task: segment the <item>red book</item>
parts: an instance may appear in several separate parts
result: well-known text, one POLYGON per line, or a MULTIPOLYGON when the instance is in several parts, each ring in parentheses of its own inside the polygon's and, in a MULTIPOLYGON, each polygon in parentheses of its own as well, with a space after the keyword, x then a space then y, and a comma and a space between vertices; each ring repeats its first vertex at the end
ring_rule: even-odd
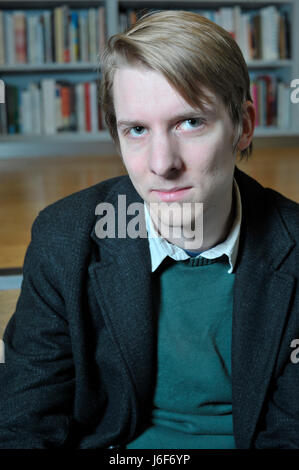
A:
POLYGON ((61 86, 61 108, 63 125, 63 129, 67 130, 69 126, 70 116, 71 111, 70 106, 70 90, 69 86, 61 86))
POLYGON ((87 132, 90 132, 91 130, 91 115, 90 96, 90 85, 87 81, 85 84, 84 82, 84 88, 85 108, 85 123, 86 127, 85 128, 87 132))
POLYGON ((16 12, 14 15, 14 25, 15 43, 16 63, 26 63, 27 59, 26 48, 26 25, 25 14, 21 12, 16 12))
POLYGON ((273 81, 274 78, 269 75, 263 75, 258 77, 260 80, 264 80, 266 84, 266 126, 270 126, 274 124, 275 112, 275 99, 276 101, 275 92, 275 87, 273 81))

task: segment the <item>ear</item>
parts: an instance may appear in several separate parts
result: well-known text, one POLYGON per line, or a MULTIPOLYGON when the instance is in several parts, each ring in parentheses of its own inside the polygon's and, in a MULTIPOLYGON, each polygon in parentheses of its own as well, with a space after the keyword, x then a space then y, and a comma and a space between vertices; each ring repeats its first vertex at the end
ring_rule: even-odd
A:
POLYGON ((241 151, 247 148, 250 144, 252 140, 255 124, 256 114, 254 106, 251 101, 246 101, 243 106, 243 121, 242 119, 243 128, 242 133, 238 142, 238 150, 241 151))

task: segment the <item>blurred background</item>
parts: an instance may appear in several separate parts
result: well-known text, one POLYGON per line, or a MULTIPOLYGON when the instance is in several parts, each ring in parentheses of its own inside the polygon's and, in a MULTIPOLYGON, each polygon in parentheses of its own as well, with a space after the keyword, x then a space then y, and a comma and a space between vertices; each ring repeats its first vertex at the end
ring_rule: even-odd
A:
POLYGON ((98 66, 98 58, 109 36, 123 30, 146 11, 166 9, 184 9, 198 12, 228 30, 240 46, 248 65, 251 81, 251 91, 257 114, 253 156, 238 164, 239 168, 255 178, 264 186, 273 188, 295 201, 299 202, 299 101, 299 9, 299 0, 261 1, 239 1, 227 0, 210 1, 92 0, 78 1, 30 0, 0 1, 0 339, 9 316, 13 313, 21 285, 23 260, 30 238, 31 225, 41 209, 60 198, 108 178, 126 173, 105 126, 102 111, 98 103, 98 86, 101 76, 98 66))

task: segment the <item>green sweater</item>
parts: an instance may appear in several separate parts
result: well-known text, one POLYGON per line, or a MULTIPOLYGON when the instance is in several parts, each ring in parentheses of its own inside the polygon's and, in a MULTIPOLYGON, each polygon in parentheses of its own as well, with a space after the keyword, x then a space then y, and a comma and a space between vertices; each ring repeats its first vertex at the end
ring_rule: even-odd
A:
POLYGON ((234 274, 228 274, 229 264, 225 255, 215 260, 209 260, 199 257, 177 262, 167 257, 154 274, 154 288, 155 310, 158 325, 157 340, 158 356, 156 384, 151 421, 144 432, 127 445, 128 449, 140 448, 191 449, 228 449, 235 448, 232 419, 231 356, 232 309, 234 274))

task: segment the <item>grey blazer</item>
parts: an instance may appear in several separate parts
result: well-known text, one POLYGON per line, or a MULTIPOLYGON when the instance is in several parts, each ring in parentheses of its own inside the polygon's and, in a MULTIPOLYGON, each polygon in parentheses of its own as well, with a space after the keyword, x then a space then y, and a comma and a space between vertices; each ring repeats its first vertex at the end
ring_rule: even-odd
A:
MULTIPOLYGON (((147 238, 99 239, 95 233, 95 224, 100 216, 94 215, 98 202, 112 202, 116 207, 118 194, 126 194, 127 203, 142 202, 128 176, 120 176, 103 182, 63 199, 48 207, 39 214, 32 228, 32 239, 25 258, 22 289, 16 310, 5 331, 5 364, 0 364, 0 448, 104 448, 123 446, 147 426, 151 411, 156 370, 155 327, 152 316, 152 296, 150 255, 147 238)), ((243 215, 234 289, 232 340, 232 405, 235 442, 238 448, 299 448, 299 362, 291 361, 291 342, 299 336, 298 242, 299 230, 299 205, 272 190, 265 188, 236 168, 235 176, 241 192, 243 215)))

